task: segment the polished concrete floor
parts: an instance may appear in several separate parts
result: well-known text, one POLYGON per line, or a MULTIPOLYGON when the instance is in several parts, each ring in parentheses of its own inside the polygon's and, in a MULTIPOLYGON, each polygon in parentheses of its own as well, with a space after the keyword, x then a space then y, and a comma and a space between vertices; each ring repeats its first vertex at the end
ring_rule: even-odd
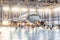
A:
POLYGON ((29 30, 24 28, 17 28, 17 29, 13 27, 9 28, 11 27, 1 27, 0 30, 0 40, 60 40, 60 29, 53 29, 51 30, 38 28, 31 29, 31 27, 29 30))

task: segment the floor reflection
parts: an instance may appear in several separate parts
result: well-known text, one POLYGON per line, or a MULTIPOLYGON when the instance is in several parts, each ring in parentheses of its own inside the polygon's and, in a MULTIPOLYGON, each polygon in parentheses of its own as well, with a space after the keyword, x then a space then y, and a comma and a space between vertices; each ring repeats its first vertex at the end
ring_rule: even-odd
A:
POLYGON ((50 30, 38 28, 37 30, 37 28, 33 29, 28 29, 30 30, 23 28, 17 28, 17 29, 13 27, 9 28, 10 27, 1 27, 0 30, 0 40, 60 40, 60 29, 54 29, 50 30))

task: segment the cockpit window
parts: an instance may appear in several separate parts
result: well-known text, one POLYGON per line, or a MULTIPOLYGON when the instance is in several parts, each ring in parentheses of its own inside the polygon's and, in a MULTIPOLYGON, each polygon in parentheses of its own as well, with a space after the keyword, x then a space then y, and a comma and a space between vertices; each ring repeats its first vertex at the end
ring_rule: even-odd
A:
POLYGON ((31 14, 33 15, 28 15, 31 16, 39 16, 36 14, 31 14))

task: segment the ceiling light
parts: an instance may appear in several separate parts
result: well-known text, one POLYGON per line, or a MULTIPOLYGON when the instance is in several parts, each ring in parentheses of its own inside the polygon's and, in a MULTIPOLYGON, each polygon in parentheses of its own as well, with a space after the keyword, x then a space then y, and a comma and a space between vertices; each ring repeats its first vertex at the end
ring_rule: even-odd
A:
POLYGON ((32 12, 36 12, 36 9, 32 8, 30 8, 29 11, 32 12))
POLYGON ((22 13, 23 12, 27 12, 28 10, 28 8, 21 8, 22 13))
POLYGON ((12 12, 19 12, 20 11, 19 7, 12 7, 11 11, 12 9, 12 12))
POLYGON ((4 11, 9 11, 11 9, 7 6, 3 6, 2 9, 4 11))
POLYGON ((60 11, 60 7, 56 7, 58 8, 54 8, 55 13, 56 11, 60 11))

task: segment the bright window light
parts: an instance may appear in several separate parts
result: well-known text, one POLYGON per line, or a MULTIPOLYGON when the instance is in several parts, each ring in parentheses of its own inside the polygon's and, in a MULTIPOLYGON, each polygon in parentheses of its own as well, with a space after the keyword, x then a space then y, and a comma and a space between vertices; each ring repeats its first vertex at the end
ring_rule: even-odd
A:
POLYGON ((30 8, 29 11, 31 12, 35 12, 37 10, 33 8, 30 8))
POLYGON ((51 9, 46 8, 44 11, 47 15, 48 13, 51 14, 51 9))
POLYGON ((48 9, 43 10, 46 12, 50 12, 52 10, 48 9))
POLYGON ((5 25, 9 25, 9 21, 4 20, 3 22, 2 20, 2 24, 5 25))
POLYGON ((28 8, 22 8, 21 11, 23 12, 27 12, 28 10, 28 8))
POLYGON ((20 8, 18 7, 12 7, 11 11, 12 9, 12 12, 19 12, 20 10, 20 8))
POLYGON ((54 21, 54 24, 58 24, 58 21, 54 21))
POLYGON ((46 9, 41 8, 41 9, 36 10, 41 13, 43 13, 41 12, 51 13, 51 9, 46 8, 46 9))
POLYGON ((60 12, 60 7, 57 7, 53 9, 53 12, 56 13, 60 12))
POLYGON ((60 7, 58 7, 53 9, 56 11, 60 10, 60 7))
POLYGON ((9 11, 11 9, 7 6, 3 6, 2 9, 4 11, 9 11))
POLYGON ((40 12, 45 11, 43 9, 39 9, 36 11, 40 12))

